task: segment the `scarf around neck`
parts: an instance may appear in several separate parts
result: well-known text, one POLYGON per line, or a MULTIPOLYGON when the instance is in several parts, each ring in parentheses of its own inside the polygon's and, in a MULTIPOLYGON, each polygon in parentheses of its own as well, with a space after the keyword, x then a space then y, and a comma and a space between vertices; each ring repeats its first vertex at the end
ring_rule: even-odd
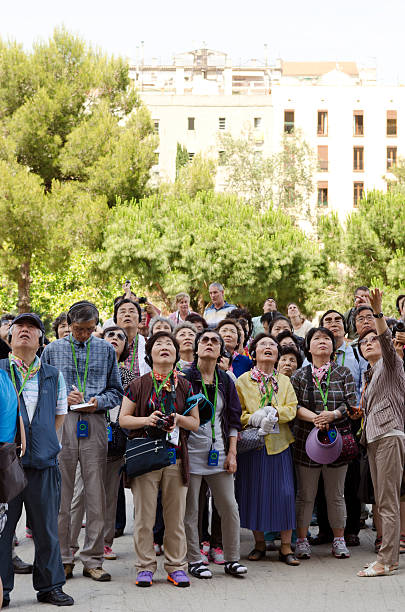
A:
POLYGON ((273 390, 276 395, 278 391, 278 382, 276 376, 276 370, 269 374, 265 373, 256 366, 254 366, 250 372, 250 376, 254 381, 258 382, 260 391, 262 395, 266 394, 266 386, 270 383, 273 390))

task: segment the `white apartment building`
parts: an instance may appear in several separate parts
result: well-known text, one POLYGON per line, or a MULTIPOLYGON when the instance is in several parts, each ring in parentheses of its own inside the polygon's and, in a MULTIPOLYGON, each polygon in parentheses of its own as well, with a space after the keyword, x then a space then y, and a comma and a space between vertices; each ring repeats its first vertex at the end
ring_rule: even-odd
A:
MULTIPOLYGON (((375 68, 359 67, 353 62, 278 62, 274 65, 255 60, 233 67, 224 53, 203 49, 176 56, 172 65, 144 65, 135 67, 130 71, 142 99, 149 109, 160 138, 158 163, 153 170, 164 180, 174 180, 177 142, 186 147, 191 159, 198 152, 218 157, 218 136, 224 129, 237 136, 252 128, 258 151, 268 156, 279 149, 283 133, 299 127, 318 158, 318 168, 314 183, 313 205, 325 211, 336 211, 342 220, 355 208, 364 191, 375 189, 387 190, 384 178, 400 156, 405 155, 405 87, 381 86, 376 83, 375 68)), ((219 172, 217 186, 221 189, 221 177, 219 172)))

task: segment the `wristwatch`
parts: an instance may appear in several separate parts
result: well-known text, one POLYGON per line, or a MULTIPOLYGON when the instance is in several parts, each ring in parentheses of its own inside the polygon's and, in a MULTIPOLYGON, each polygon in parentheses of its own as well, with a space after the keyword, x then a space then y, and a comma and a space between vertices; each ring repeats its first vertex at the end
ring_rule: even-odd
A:
POLYGON ((381 312, 377 314, 376 315, 373 311, 373 317, 379 319, 384 317, 382 316, 384 316, 382 312, 381 312))

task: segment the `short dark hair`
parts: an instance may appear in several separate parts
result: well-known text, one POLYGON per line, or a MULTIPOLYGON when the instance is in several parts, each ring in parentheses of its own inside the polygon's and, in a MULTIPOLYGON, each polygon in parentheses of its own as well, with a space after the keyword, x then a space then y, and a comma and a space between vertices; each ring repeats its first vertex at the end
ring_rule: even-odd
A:
POLYGON ((274 311, 269 312, 265 313, 260 317, 260 321, 263 325, 263 323, 267 323, 270 324, 274 317, 274 311))
POLYGON ((342 320, 344 328, 345 333, 347 332, 347 328, 346 321, 343 314, 338 311, 334 309, 330 309, 326 311, 322 316, 319 323, 320 326, 323 327, 324 319, 327 315, 331 313, 335 313, 339 315, 342 320))
POLYGON ((316 327, 310 329, 307 333, 305 338, 304 351, 305 356, 310 363, 312 363, 312 355, 310 351, 310 344, 313 337, 317 332, 321 332, 329 337, 332 341, 332 351, 330 359, 333 360, 336 349, 336 344, 334 336, 331 331, 324 327, 320 326, 316 327))
POLYGON ((373 310, 371 306, 364 304, 356 308, 353 315, 354 322, 355 324, 357 316, 363 311, 366 310, 373 312, 373 310))
POLYGON ((289 318, 285 316, 281 315, 277 316, 278 317, 273 318, 271 322, 269 322, 269 332, 271 335, 272 331, 272 330, 276 322, 281 320, 286 321, 289 325, 291 331, 293 332, 293 326, 289 318))
POLYGON ((124 348, 120 356, 120 361, 123 362, 128 358, 129 354, 129 350, 128 337, 126 331, 121 327, 117 325, 112 325, 103 329, 101 338, 105 339, 106 332, 117 330, 122 331, 125 337, 125 341, 124 348))
POLYGON ((135 306, 137 310, 139 319, 141 322, 142 312, 141 308, 137 302, 131 299, 127 298, 124 298, 120 300, 115 302, 114 307, 114 312, 113 319, 115 324, 117 324, 117 314, 120 307, 124 304, 131 304, 135 306))
POLYGON ((208 324, 204 317, 203 317, 197 313, 189 313, 191 314, 187 315, 185 321, 187 321, 193 324, 196 323, 200 323, 203 325, 204 329, 208 329, 208 324))
POLYGON ((237 332, 237 341, 236 348, 238 347, 241 341, 241 332, 239 327, 240 323, 234 319, 229 319, 225 318, 218 323, 215 329, 219 334, 219 332, 222 327, 229 324, 234 326, 237 332))
POLYGON ((297 338, 292 332, 288 330, 283 330, 285 331, 280 332, 276 337, 277 342, 280 344, 283 339, 288 337, 292 339, 298 350, 299 348, 297 338))
POLYGON ((256 335, 249 348, 249 352, 254 363, 256 363, 256 349, 258 342, 264 338, 269 338, 275 342, 277 346, 278 350, 278 355, 277 362, 280 355, 280 348, 281 348, 277 339, 272 336, 271 335, 264 332, 262 332, 257 335, 256 335))
POLYGON ((99 312, 97 308, 93 303, 86 300, 83 300, 76 302, 72 305, 67 313, 67 321, 69 325, 76 322, 88 322, 94 320, 97 326, 99 322, 99 312))
POLYGON ((399 313, 400 313, 400 302, 405 298, 405 294, 401 294, 397 297, 396 302, 396 307, 399 313))
POLYGON ((297 363, 297 369, 301 368, 303 361, 300 351, 291 346, 281 346, 279 350, 279 360, 282 355, 292 354, 295 356, 297 363))
POLYGON ((354 296, 356 296, 357 292, 360 290, 369 292, 369 288, 366 286, 360 286, 356 287, 356 288, 354 292, 354 296))
POLYGON ((158 339, 163 337, 167 337, 171 340, 176 351, 175 361, 173 365, 174 366, 180 358, 180 352, 179 345, 176 339, 171 332, 166 331, 162 330, 153 335, 149 337, 145 345, 145 362, 151 367, 153 367, 152 350, 155 343, 158 339))
POLYGON ((52 329, 54 332, 56 339, 59 339, 59 335, 58 330, 59 326, 66 321, 67 321, 67 312, 63 312, 53 321, 52 325, 52 329))
POLYGON ((239 320, 247 321, 247 328, 245 334, 246 338, 245 339, 245 344, 250 337, 252 333, 253 329, 252 317, 249 311, 245 308, 236 308, 229 312, 226 316, 227 319, 235 319, 239 321, 243 327, 243 323, 239 320))

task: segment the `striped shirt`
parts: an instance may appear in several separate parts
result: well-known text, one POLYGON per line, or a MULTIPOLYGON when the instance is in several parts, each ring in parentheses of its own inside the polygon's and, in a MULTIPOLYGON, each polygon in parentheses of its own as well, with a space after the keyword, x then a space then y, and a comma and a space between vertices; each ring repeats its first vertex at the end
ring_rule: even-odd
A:
MULTIPOLYGON (((39 389, 39 369, 34 376, 26 381, 22 393, 29 420, 31 424, 35 412, 38 401, 39 389)), ((55 415, 63 415, 67 413, 67 394, 65 382, 62 373, 59 372, 58 382, 57 401, 55 409, 55 415)), ((24 378, 17 367, 17 361, 12 354, 11 357, 11 361, 14 373, 19 379, 22 385, 24 378)), ((41 363, 38 357, 36 355, 34 362, 34 367, 40 368, 41 363)))

